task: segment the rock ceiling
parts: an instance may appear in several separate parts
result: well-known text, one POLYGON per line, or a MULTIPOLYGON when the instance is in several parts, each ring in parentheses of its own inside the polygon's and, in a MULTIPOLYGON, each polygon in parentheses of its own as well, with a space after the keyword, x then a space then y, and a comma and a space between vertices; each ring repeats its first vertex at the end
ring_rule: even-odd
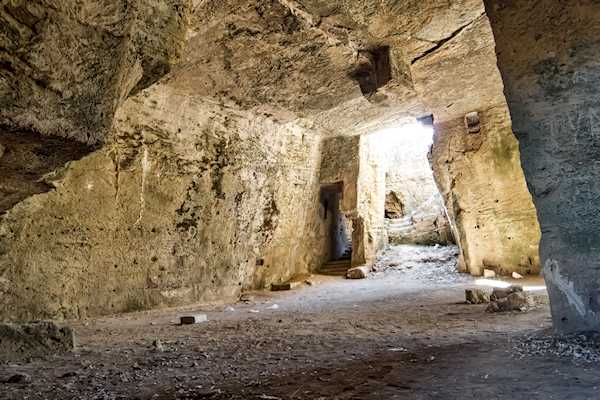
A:
POLYGON ((481 0, 438 1, 294 0, 193 0, 104 0, 101 4, 84 0, 69 0, 57 5, 48 0, 27 1, 2 0, 1 15, 4 23, 0 38, 3 49, 0 53, 0 124, 12 128, 26 128, 45 134, 69 137, 92 144, 102 142, 108 131, 116 108, 127 97, 156 82, 169 84, 184 95, 206 97, 219 104, 271 116, 280 121, 304 119, 309 125, 333 134, 365 133, 413 117, 433 113, 440 119, 503 102, 502 85, 497 71, 493 39, 481 0))

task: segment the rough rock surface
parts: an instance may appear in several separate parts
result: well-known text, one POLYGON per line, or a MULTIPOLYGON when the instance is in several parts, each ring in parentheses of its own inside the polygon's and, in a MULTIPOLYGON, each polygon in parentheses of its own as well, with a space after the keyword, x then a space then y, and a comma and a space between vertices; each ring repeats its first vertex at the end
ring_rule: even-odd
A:
POLYGON ((282 125, 264 117, 257 117, 216 106, 166 85, 159 85, 126 103, 119 111, 113 138, 102 150, 72 164, 51 181, 55 191, 26 199, 4 214, 0 228, 1 314, 3 318, 72 317, 130 311, 159 306, 237 297, 241 289, 267 287, 272 281, 285 281, 296 273, 311 271, 321 264, 323 256, 322 241, 325 231, 319 213, 318 181, 319 143, 300 126, 293 124, 282 125))
POLYGON ((178 57, 184 42, 187 26, 187 17, 191 5, 188 0, 106 0, 96 1, 66 0, 57 2, 46 0, 1 0, 0 5, 0 46, 3 50, 0 54, 0 124, 17 129, 30 129, 42 134, 64 137, 91 144, 102 141, 109 132, 116 109, 128 95, 150 85, 167 72, 178 57))
POLYGON ((74 347, 74 339, 73 332, 68 326, 60 327, 51 322, 38 322, 27 324, 0 324, 0 362, 20 361, 34 357, 39 357, 72 351, 74 347))
POLYGON ((352 268, 347 272, 346 277, 349 279, 365 279, 369 276, 370 268, 365 266, 359 266, 361 267, 356 267, 352 268))
POLYGON ((472 305, 490 303, 490 295, 482 290, 480 289, 466 289, 465 294, 466 302, 472 305))
POLYGON ((512 133, 509 116, 505 107, 496 107, 480 113, 480 132, 473 134, 468 133, 463 118, 437 123, 435 141, 430 157, 435 176, 446 204, 448 212, 453 223, 461 250, 460 269, 480 276, 485 269, 494 270, 496 274, 510 276, 513 271, 524 275, 539 273, 539 241, 540 233, 535 209, 525 183, 520 164, 518 144, 512 133))
POLYGON ((486 1, 487 10, 490 14, 497 44, 498 62, 506 87, 506 94, 514 126, 520 145, 524 172, 537 208, 542 231, 541 258, 550 295, 554 325, 560 332, 600 330, 600 275, 597 270, 600 260, 599 234, 600 220, 600 100, 597 82, 600 75, 597 59, 600 42, 599 7, 597 1, 560 2, 545 0, 533 2, 490 1, 486 1))
POLYGON ((502 82, 496 63, 494 40, 488 18, 482 9, 481 14, 465 24, 433 51, 425 54, 412 63, 411 70, 415 86, 426 106, 434 114, 436 134, 430 158, 436 181, 444 198, 456 239, 461 249, 460 269, 480 276, 484 267, 506 274, 513 272, 536 273, 539 268, 538 254, 539 230, 533 205, 524 182, 519 160, 518 145, 512 133, 510 119, 507 113, 502 82), (480 113, 481 126, 478 134, 467 134, 464 117, 471 112, 480 113))
POLYGON ((522 291, 511 293, 504 298, 499 298, 491 302, 485 311, 492 313, 496 312, 525 311, 535 306, 535 301, 532 296, 522 291))
POLYGON ((352 266, 358 266, 365 264, 373 264, 378 251, 382 249, 388 241, 384 227, 385 189, 385 168, 379 160, 381 152, 372 137, 366 136, 342 136, 327 139, 323 141, 321 168, 320 177, 322 185, 342 184, 342 199, 340 205, 340 210, 352 224, 352 266))
POLYGON ((28 132, 15 132, 0 130, 0 176, 0 214, 11 208, 21 201, 35 194, 44 193, 51 189, 51 185, 45 182, 45 176, 64 166, 67 162, 79 159, 90 152, 90 148, 85 144, 60 138, 44 136, 28 132))

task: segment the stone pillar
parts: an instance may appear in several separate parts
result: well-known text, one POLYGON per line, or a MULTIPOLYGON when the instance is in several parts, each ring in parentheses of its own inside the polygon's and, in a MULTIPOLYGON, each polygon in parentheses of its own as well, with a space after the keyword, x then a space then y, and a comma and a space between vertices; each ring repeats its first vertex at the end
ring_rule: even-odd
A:
POLYGON ((555 328, 562 333, 600 329, 600 64, 597 57, 600 52, 600 2, 592 0, 565 1, 551 0, 527 1, 485 0, 496 41, 498 61, 513 122, 513 128, 520 144, 522 162, 528 185, 534 198, 542 230, 541 259, 550 295, 552 312, 555 328))
POLYGON ((527 189, 520 162, 518 144, 512 132, 510 118, 505 104, 477 113, 478 121, 477 131, 469 132, 462 117, 435 124, 436 133, 430 156, 430 160, 436 181, 446 204, 449 217, 456 231, 457 243, 460 248, 459 269, 477 276, 483 275, 484 269, 494 270, 497 274, 508 276, 515 272, 525 275, 539 274, 539 249, 540 231, 530 193, 527 189))

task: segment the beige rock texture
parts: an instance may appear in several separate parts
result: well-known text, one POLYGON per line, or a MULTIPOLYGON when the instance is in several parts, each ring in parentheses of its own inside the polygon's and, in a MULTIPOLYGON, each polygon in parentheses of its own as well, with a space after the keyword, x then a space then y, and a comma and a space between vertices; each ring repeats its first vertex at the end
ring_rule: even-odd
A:
POLYGON ((184 44, 191 4, 189 0, 106 0, 94 1, 72 0, 57 1, 43 0, 1 0, 0 15, 3 28, 0 34, 0 46, 4 49, 0 55, 0 124, 13 128, 32 130, 40 134, 64 137, 91 144, 101 143, 110 130, 114 113, 128 95, 150 85, 167 73, 178 58, 184 44))
POLYGON ((455 229, 461 253, 460 268, 475 275, 483 275, 484 270, 493 270, 498 275, 510 276, 514 271, 524 275, 539 273, 539 245, 540 231, 534 206, 526 186, 520 163, 518 144, 511 130, 510 119, 505 106, 480 113, 481 129, 477 134, 468 134, 463 119, 457 119, 444 123, 438 123, 431 159, 436 178, 455 229))
POLYGON ((293 124, 282 125, 265 118, 234 112, 173 90, 169 85, 159 85, 126 102, 120 109, 116 119, 114 137, 102 150, 73 163, 52 177, 53 191, 28 198, 7 212, 2 219, 0 269, 3 280, 1 304, 3 318, 32 318, 37 316, 74 318, 185 303, 233 298, 238 296, 241 289, 266 287, 273 281, 284 281, 295 273, 312 270, 319 265, 326 250, 320 247, 325 232, 319 214, 318 180, 319 144, 302 128, 293 124), (268 130, 275 135, 263 135, 268 130))
POLYGON ((539 250, 540 230, 531 196, 525 183, 520 161, 518 145, 511 128, 511 123, 503 93, 503 85, 496 63, 494 39, 487 16, 482 14, 458 31, 435 51, 420 58, 411 66, 415 84, 425 103, 434 114, 436 132, 430 158, 435 178, 446 205, 461 252, 460 269, 475 275, 482 275, 484 268, 491 269, 502 275, 510 275, 513 271, 525 274, 539 272, 539 250), (465 125, 465 115, 478 111, 481 124, 479 134, 469 134, 465 125))
POLYGON ((348 279, 365 279, 367 278, 370 271, 370 268, 365 266, 358 266, 360 267, 356 267, 352 268, 347 272, 346 277, 348 279))

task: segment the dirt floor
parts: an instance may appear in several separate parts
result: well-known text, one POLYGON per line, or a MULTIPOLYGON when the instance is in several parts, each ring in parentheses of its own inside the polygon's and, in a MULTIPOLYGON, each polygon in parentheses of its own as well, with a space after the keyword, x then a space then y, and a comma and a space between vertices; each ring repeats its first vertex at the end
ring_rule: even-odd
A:
MULTIPOLYGON (((475 279, 454 273, 456 249, 441 247, 394 246, 377 262, 377 271, 367 280, 350 281, 340 278, 314 276, 313 285, 283 293, 254 293, 249 302, 134 314, 73 323, 77 335, 78 349, 75 353, 27 363, 0 365, 0 382, 22 373, 22 383, 1 383, 0 399, 439 399, 600 399, 600 351, 582 337, 579 343, 558 341, 551 337, 549 311, 544 290, 534 291, 538 306, 526 312, 486 314, 484 305, 464 305, 464 289, 476 287, 475 279), (207 313, 210 322, 187 326, 176 325, 177 317, 188 311, 207 313)), ((518 282, 532 289, 541 289, 542 280, 518 282)))

